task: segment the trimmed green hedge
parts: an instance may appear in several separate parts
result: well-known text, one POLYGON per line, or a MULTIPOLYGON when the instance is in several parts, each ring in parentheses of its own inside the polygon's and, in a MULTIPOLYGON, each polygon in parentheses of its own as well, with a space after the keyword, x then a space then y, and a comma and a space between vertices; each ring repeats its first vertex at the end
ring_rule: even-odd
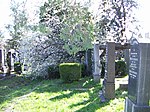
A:
POLYGON ((65 82, 71 82, 77 80, 79 80, 81 77, 81 64, 77 63, 63 63, 59 65, 59 71, 61 79, 65 82))

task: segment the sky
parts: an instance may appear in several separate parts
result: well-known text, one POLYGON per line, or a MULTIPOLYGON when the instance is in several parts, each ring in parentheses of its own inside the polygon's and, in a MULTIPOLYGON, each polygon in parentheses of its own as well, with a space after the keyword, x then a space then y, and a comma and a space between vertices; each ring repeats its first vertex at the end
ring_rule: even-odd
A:
POLYGON ((9 13, 10 15, 9 7, 10 3, 9 5, 9 0, 0 0, 0 16, 1 14, 0 19, 0 27, 1 27, 6 23, 9 21, 9 13))
MULTIPOLYGON (((11 0, 0 0, 0 32, 2 29, 2 32, 5 37, 6 38, 10 38, 10 37, 6 29, 5 28, 6 25, 11 24, 11 15, 10 17, 11 12, 10 7, 11 3, 10 5, 11 0)), ((30 17, 32 21, 33 20, 36 18, 36 14, 35 16, 37 10, 35 9, 39 9, 39 6, 43 4, 45 4, 43 3, 47 0, 27 0, 26 6, 29 13, 29 19, 30 17)), ((22 1, 26 1, 24 0, 15 0, 15 2, 19 2, 21 3, 22 1)))
MULTIPOLYGON (((136 15, 140 22, 143 30, 140 31, 145 33, 147 32, 150 32, 150 17, 149 13, 150 9, 150 5, 149 7, 150 1, 148 0, 136 0, 138 1, 140 5, 138 10, 136 11, 136 15)), ((0 28, 3 28, 6 24, 10 23, 10 9, 9 11, 10 1, 12 0, 0 0, 0 16, 1 14, 0 19, 0 28)), ((30 13, 29 17, 30 16, 32 18, 36 17, 35 16, 35 9, 33 8, 37 8, 47 0, 27 0, 27 4, 28 10, 30 13)), ((98 7, 96 2, 94 2, 99 0, 92 0, 94 1, 93 4, 94 4, 92 8, 92 10, 95 10, 95 7, 98 7)), ((15 0, 18 1, 22 1, 20 0, 15 0)))
MULTIPOLYGON (((6 24, 10 23, 10 18, 11 20, 10 15, 11 14, 10 7, 10 1, 12 0, 0 0, 0 16, 1 14, 0 19, 0 28, 4 26, 6 24)), ((29 15, 32 19, 34 17, 36 12, 35 13, 35 9, 38 9, 39 6, 45 2, 43 1, 47 1, 45 0, 27 0, 26 6, 30 15, 29 15)), ((15 0, 16 2, 20 2, 21 4, 22 1, 26 1, 24 0, 15 0)))
POLYGON ((150 7, 150 0, 138 0, 141 5, 140 4, 139 8, 137 12, 137 16, 140 21, 143 28, 143 31, 146 32, 150 32, 150 13, 149 15, 150 7))

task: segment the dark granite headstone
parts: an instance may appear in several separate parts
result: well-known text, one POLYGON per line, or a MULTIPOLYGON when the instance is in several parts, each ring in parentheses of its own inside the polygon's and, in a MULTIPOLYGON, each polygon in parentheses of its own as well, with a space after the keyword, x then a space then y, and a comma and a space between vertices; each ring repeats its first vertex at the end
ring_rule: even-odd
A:
POLYGON ((0 70, 2 67, 2 50, 0 50, 0 70))
POLYGON ((106 99, 110 100, 108 99, 111 99, 115 98, 115 42, 107 42, 106 49, 106 62, 105 66, 106 65, 104 81, 103 82, 103 88, 101 93, 103 93, 103 95, 106 99))
POLYGON ((147 43, 150 41, 140 41, 134 38, 131 38, 131 43, 130 57, 129 74, 128 91, 128 98, 126 98, 125 108, 125 112, 150 112, 149 100, 150 94, 150 87, 149 89, 150 81, 150 47, 150 43, 147 43))
POLYGON ((130 57, 129 72, 129 76, 128 91, 128 95, 131 100, 135 103, 137 102, 137 86, 138 82, 139 70, 139 44, 137 40, 138 39, 132 38, 131 40, 131 44, 130 57))

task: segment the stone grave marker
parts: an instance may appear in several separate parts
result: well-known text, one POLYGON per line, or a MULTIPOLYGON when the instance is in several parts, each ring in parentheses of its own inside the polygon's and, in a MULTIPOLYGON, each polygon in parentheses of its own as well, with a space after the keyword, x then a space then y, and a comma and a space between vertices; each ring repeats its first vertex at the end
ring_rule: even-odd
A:
POLYGON ((2 67, 2 50, 0 50, 0 70, 2 67))
POLYGON ((150 94, 150 86, 149 88, 150 82, 150 47, 150 43, 144 42, 142 41, 138 41, 136 38, 132 37, 131 40, 130 45, 131 43, 130 58, 129 72, 128 89, 128 97, 126 98, 125 107, 125 112, 150 112, 149 100, 150 94))
POLYGON ((100 76, 101 68, 100 70, 101 66, 100 62, 99 49, 99 42, 95 42, 94 45, 94 71, 93 75, 94 79, 94 82, 100 82, 100 80, 101 74, 100 76))
POLYGON ((129 87, 128 91, 129 89, 128 94, 129 98, 135 103, 137 100, 137 87, 139 71, 139 57, 140 59, 139 54, 139 45, 138 41, 134 38, 135 39, 132 39, 131 45, 130 56, 129 71, 129 80, 128 89, 129 87))
POLYGON ((105 66, 106 64, 105 70, 105 74, 103 84, 103 88, 101 92, 100 90, 100 98, 103 103, 106 99, 107 100, 115 98, 115 42, 107 42, 106 49, 106 62, 105 66))

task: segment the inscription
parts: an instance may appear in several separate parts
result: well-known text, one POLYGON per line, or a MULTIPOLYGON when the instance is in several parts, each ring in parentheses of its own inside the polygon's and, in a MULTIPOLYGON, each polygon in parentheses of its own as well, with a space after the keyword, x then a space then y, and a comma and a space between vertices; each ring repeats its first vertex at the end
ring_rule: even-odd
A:
POLYGON ((131 78, 135 79, 137 77, 138 71, 137 73, 138 61, 139 61, 138 58, 138 50, 134 48, 132 50, 131 48, 130 59, 130 64, 129 68, 130 68, 129 70, 129 74, 131 78))

